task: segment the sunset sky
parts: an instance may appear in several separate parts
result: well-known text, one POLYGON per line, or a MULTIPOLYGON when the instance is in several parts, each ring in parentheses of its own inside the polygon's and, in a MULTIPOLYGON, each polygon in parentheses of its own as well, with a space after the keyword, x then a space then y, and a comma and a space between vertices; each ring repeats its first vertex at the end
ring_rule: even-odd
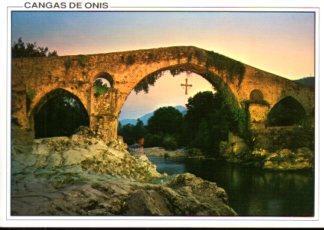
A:
MULTIPOLYGON (((52 50, 57 50, 59 55, 104 53, 108 52, 182 45, 191 45, 217 52, 266 71, 291 79, 296 79, 307 76, 314 76, 314 14, 308 13, 236 12, 88 12, 13 12, 12 17, 12 41, 16 41, 21 36, 25 42, 36 42, 42 46, 47 46, 52 50)), ((131 93, 122 111, 122 117, 134 118, 154 110, 159 105, 183 104, 187 97, 180 85, 187 76, 170 77, 167 72, 164 77, 158 80, 155 87, 151 88, 150 95, 131 93), (167 88, 170 93, 161 95, 167 88), (136 101, 136 108, 133 106, 136 101)), ((203 78, 192 75, 188 79, 194 86, 189 90, 191 94, 200 91, 212 89, 203 78)))

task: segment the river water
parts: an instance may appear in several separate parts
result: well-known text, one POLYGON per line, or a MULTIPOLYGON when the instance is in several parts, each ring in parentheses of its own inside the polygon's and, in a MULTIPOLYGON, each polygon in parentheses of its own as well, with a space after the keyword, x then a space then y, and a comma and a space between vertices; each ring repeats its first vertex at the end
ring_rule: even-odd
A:
POLYGON ((314 210, 314 177, 312 171, 279 172, 263 170, 252 167, 247 167, 216 160, 211 160, 172 158, 152 157, 151 155, 150 160, 157 165, 158 172, 165 172, 169 174, 175 174, 189 172, 197 176, 210 181, 216 182, 218 186, 224 188, 229 197, 229 205, 241 216, 313 216, 314 210))

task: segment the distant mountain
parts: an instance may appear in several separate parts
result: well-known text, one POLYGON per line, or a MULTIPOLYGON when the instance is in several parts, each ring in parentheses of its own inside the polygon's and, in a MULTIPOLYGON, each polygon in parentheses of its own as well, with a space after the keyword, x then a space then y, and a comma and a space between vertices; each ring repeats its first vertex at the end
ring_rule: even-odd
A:
POLYGON ((148 113, 144 115, 139 118, 144 124, 145 125, 147 125, 149 119, 153 116, 154 112, 149 112, 151 113, 148 113))
POLYGON ((181 105, 177 105, 179 106, 174 106, 174 108, 175 108, 181 113, 184 115, 187 113, 187 108, 181 105))
POLYGON ((128 124, 135 125, 137 123, 137 119, 121 119, 123 120, 119 120, 120 124, 124 126, 124 125, 128 124))
MULTIPOLYGON (((149 112, 151 113, 148 113, 144 115, 137 119, 139 119, 140 120, 145 124, 143 125, 147 125, 149 119, 153 116, 154 112, 149 112)), ((136 125, 137 121, 138 120, 136 119, 123 119, 119 121, 123 126, 127 124, 136 125)), ((181 105, 177 105, 179 106, 174 106, 178 111, 184 115, 185 115, 187 111, 186 107, 185 107, 181 105)))
POLYGON ((294 80, 294 81, 303 85, 308 86, 314 88, 315 88, 315 77, 306 77, 296 80, 294 80))

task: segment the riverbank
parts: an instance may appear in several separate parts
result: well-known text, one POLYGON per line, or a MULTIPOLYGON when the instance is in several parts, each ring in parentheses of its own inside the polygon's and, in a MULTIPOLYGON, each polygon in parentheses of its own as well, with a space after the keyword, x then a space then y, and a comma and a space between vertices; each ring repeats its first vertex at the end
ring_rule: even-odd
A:
POLYGON ((281 171, 290 170, 305 170, 314 168, 314 133, 312 127, 308 128, 300 127, 275 127, 260 129, 258 131, 254 131, 252 140, 253 140, 252 146, 248 146, 243 139, 229 132, 228 140, 220 142, 220 153, 228 162, 237 163, 244 165, 249 165, 269 170, 277 170, 281 171))
POLYGON ((191 149, 187 150, 183 148, 184 149, 171 150, 167 150, 162 147, 148 147, 143 149, 146 156, 150 157, 152 156, 168 158, 188 158, 207 159, 214 159, 209 157, 204 156, 200 150, 196 149, 191 149))
POLYGON ((188 173, 172 176, 159 173, 154 165, 144 156, 132 156, 126 151, 127 146, 119 139, 113 142, 105 143, 88 129, 82 129, 76 134, 70 137, 56 137, 33 140, 31 134, 14 126, 12 130, 13 138, 12 152, 11 199, 11 209, 12 215, 69 215, 149 215, 232 216, 237 214, 228 204, 228 198, 226 192, 214 182, 207 181, 188 173))
MULTIPOLYGON (((235 144, 231 143, 223 142, 220 149, 224 160, 228 162, 247 166, 251 166, 259 168, 266 170, 285 171, 296 170, 304 170, 313 169, 314 161, 314 152, 306 147, 299 148, 295 150, 285 149, 281 149, 277 151, 271 152, 267 150, 262 148, 246 151, 237 151, 241 148, 237 148, 235 144)), ((215 158, 210 157, 206 157, 201 154, 191 155, 183 149, 175 150, 167 150, 161 147, 152 147, 150 148, 144 148, 144 154, 148 157, 174 158, 199 159, 206 159, 215 160, 215 158)))

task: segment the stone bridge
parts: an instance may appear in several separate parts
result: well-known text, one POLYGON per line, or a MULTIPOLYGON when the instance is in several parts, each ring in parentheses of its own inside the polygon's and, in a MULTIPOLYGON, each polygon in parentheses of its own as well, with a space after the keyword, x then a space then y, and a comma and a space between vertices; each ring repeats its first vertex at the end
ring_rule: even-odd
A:
POLYGON ((291 97, 300 103, 308 116, 314 117, 314 90, 273 74, 258 69, 213 52, 194 47, 169 47, 162 48, 89 55, 79 55, 54 57, 24 58, 12 59, 12 116, 23 128, 34 129, 34 115, 47 100, 53 96, 56 89, 66 90, 78 98, 88 112, 91 129, 99 132, 107 141, 117 137, 118 116, 127 97, 136 86, 150 77, 155 76, 166 70, 174 71, 188 71, 196 73, 207 79, 218 90, 226 89, 241 106, 247 101, 252 123, 256 128, 264 124, 271 108, 284 98, 291 97), (112 86, 106 94, 98 96, 94 95, 94 83, 97 78, 106 78, 112 86))

